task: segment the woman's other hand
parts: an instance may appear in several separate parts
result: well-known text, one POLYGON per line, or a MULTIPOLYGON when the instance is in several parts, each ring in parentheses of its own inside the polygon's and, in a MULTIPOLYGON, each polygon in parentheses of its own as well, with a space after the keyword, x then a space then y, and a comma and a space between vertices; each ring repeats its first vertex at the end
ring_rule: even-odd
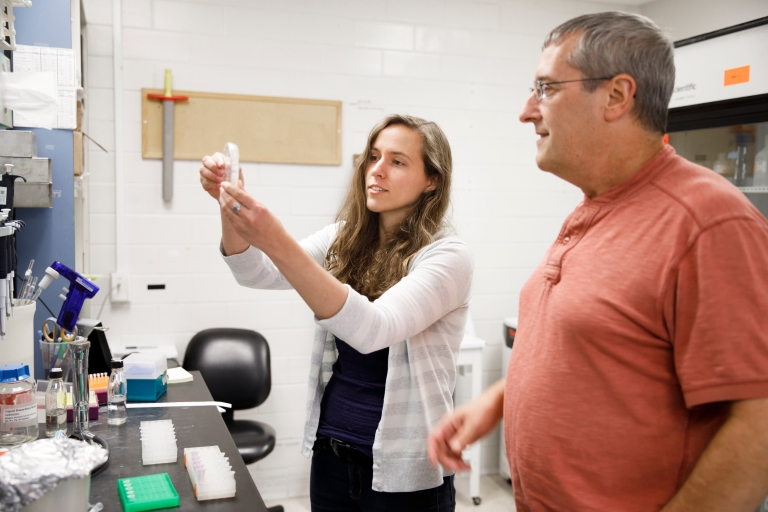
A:
MULTIPOLYGON (((226 161, 223 154, 218 152, 213 155, 203 157, 202 161, 202 165, 200 169, 200 181, 203 188, 211 197, 218 200, 221 185, 224 181, 226 173, 226 161)), ((239 180, 242 188, 243 178, 242 167, 239 171, 239 180)))

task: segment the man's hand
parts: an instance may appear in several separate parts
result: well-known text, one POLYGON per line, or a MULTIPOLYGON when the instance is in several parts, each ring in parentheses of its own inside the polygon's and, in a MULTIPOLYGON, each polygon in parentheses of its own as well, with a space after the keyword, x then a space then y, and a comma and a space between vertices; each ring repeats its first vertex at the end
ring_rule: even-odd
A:
POLYGON ((488 434, 496 426, 503 415, 503 397, 505 380, 502 379, 486 390, 477 399, 458 408, 443 417, 440 421, 432 430, 429 436, 427 446, 430 462, 435 468, 438 462, 446 468, 457 471, 471 468, 462 460, 462 451, 466 446, 488 434))

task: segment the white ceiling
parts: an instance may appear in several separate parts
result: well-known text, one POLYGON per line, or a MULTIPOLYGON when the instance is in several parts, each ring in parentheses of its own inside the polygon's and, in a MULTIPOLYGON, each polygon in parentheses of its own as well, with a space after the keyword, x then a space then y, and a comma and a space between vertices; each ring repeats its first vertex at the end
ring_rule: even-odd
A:
MULTIPOLYGON (((652 3, 657 0, 596 0, 597 2, 602 3, 615 4, 631 6, 641 6, 647 4, 652 3)), ((583 1, 581 0, 567 0, 570 1, 583 1)))
POLYGON ((652 3, 656 0, 602 0, 608 3, 635 6, 641 6, 647 4, 652 3))

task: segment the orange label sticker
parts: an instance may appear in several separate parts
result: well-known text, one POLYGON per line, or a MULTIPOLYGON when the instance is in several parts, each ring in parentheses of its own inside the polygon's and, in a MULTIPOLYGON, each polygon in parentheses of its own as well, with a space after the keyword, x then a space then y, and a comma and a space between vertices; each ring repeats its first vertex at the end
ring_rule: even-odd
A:
POLYGON ((750 72, 750 65, 731 69, 725 71, 724 76, 724 86, 728 86, 743 83, 749 82, 750 72))

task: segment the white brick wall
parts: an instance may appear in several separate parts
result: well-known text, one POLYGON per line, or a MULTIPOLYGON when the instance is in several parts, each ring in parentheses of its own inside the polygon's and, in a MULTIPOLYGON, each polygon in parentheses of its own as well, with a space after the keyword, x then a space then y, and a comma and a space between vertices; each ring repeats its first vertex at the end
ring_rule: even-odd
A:
MULTIPOLYGON (((170 207, 161 201, 161 161, 141 159, 140 88, 162 88, 165 68, 172 68, 176 89, 338 100, 343 102, 343 165, 335 167, 243 163, 247 188, 275 211, 293 235, 302 238, 332 222, 350 176, 352 155, 360 152, 371 125, 390 112, 406 112, 436 121, 446 130, 455 156, 454 224, 476 254, 473 312, 478 335, 489 342, 484 355, 486 385, 501 376, 502 317, 516 315, 518 290, 560 228, 561 221, 582 197, 577 189, 535 168, 534 130, 516 119, 539 59, 541 39, 550 28, 575 15, 613 8, 607 4, 559 0, 540 1, 395 0, 372 2, 345 0, 267 2, 262 0, 124 0, 123 7, 127 259, 131 278, 132 303, 105 306, 102 317, 113 343, 154 342, 174 343, 182 354, 192 334, 207 327, 231 326, 257 329, 269 340, 273 358, 273 388, 269 399, 259 408, 238 415, 272 423, 280 436, 275 453, 249 468, 265 499, 307 494, 309 465, 299 454, 309 356, 313 330, 312 314, 294 292, 264 292, 238 288, 218 255, 219 223, 217 205, 198 187, 198 162, 176 161, 174 200, 170 207), (165 283, 166 290, 147 291, 147 284, 165 283)), ((114 148, 111 1, 85 0, 88 46, 86 87, 90 135, 111 152, 114 148)), ((114 158, 89 143, 91 230, 91 273, 107 275, 115 269, 114 198, 114 158)), ((496 472, 498 467, 498 435, 483 441, 483 472, 496 472)), ((458 383, 456 397, 461 402, 469 396, 466 376, 458 383)), ((95 315, 101 306, 101 294, 92 308, 95 315)))

